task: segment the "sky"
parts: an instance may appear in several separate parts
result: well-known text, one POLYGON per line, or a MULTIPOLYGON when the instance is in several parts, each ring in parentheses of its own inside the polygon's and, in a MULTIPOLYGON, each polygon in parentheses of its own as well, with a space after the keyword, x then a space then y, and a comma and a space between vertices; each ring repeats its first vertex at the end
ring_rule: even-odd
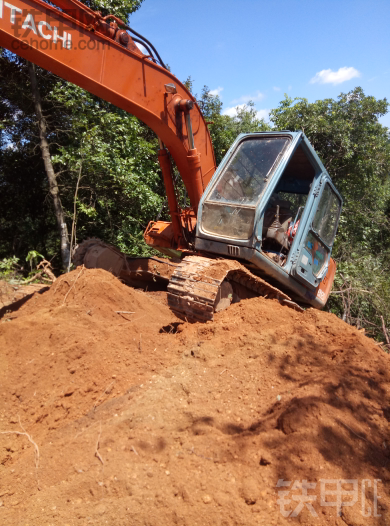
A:
MULTIPOLYGON (((362 87, 366 95, 371 95, 379 99, 390 98, 390 0, 194 0, 145 0, 139 10, 130 17, 130 25, 154 44, 165 63, 169 64, 172 73, 182 81, 191 76, 194 82, 194 93, 199 95, 205 85, 215 94, 219 95, 223 104, 223 112, 234 116, 236 107, 253 100, 259 117, 267 118, 269 110, 278 106, 286 93, 291 97, 304 97, 311 101, 328 98, 336 99, 340 93, 346 93, 358 86, 362 87)), ((390 128, 390 112, 379 121, 390 128)))

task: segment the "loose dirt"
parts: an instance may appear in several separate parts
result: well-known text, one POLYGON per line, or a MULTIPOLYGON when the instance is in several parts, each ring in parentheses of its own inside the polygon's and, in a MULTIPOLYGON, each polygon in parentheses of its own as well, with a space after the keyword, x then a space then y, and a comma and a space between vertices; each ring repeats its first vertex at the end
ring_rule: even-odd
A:
POLYGON ((43 284, 32 284, 28 285, 18 284, 11 284, 3 280, 0 280, 0 318, 10 309, 15 310, 21 306, 26 301, 36 292, 42 292, 48 289, 48 286, 43 284))
POLYGON ((192 324, 179 321, 168 309, 164 293, 146 293, 127 287, 106 271, 77 269, 57 280, 46 293, 35 294, 18 310, 4 315, 0 322, 0 522, 4 526, 78 525, 184 526, 283 525, 292 524, 353 526, 390 524, 389 472, 390 462, 390 380, 389 357, 371 340, 330 314, 309 309, 303 315, 264 297, 245 300, 216 315, 214 322, 192 324), (351 495, 340 494, 341 500, 349 501, 338 516, 336 502, 337 484, 351 495), (321 493, 328 505, 321 505, 321 493))

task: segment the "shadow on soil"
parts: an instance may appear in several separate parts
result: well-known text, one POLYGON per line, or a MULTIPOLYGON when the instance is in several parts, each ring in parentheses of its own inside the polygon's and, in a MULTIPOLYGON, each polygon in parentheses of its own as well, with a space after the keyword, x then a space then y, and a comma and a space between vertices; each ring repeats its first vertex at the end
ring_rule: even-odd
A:
MULTIPOLYGON (((230 435, 242 453, 253 447, 255 437, 266 455, 259 460, 260 467, 271 464, 275 485, 278 479, 292 481, 296 480, 345 479, 380 479, 384 483, 389 479, 390 457, 389 429, 390 407, 388 389, 390 385, 390 375, 372 351, 366 349, 361 342, 346 339, 341 347, 319 345, 310 334, 293 343, 294 351, 280 357, 272 353, 266 358, 273 370, 277 369, 282 385, 278 388, 282 399, 272 404, 262 416, 248 426, 227 422, 219 425, 207 416, 202 419, 204 423, 218 428, 224 435, 230 435)), ((382 502, 382 518, 375 524, 386 524, 387 506, 382 502)), ((286 347, 291 346, 291 342, 286 342, 286 347)))

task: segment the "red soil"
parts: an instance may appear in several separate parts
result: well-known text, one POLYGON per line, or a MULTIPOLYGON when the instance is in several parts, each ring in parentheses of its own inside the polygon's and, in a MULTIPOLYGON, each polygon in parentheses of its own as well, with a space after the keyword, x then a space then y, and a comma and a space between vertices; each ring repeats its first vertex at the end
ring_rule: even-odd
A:
POLYGON ((43 284, 35 284, 25 285, 21 284, 17 285, 12 285, 4 280, 0 280, 0 315, 5 314, 9 306, 14 304, 20 301, 20 307, 23 302, 21 300, 27 297, 27 299, 36 292, 42 291, 48 288, 48 286, 43 284))
MULTIPOLYGON (((149 294, 126 287, 105 270, 77 270, 60 278, 46 293, 34 295, 25 305, 0 320, 0 525, 73 525, 158 526, 173 525, 285 525, 294 523, 312 525, 390 525, 389 471, 390 463, 390 382, 389 357, 371 340, 333 315, 309 309, 303 315, 266 298, 247 299, 216 315, 215 321, 204 324, 184 324, 169 311, 163 293, 149 294), (278 479, 318 483, 308 494, 318 497, 312 505, 318 516, 313 517, 306 505, 296 518, 283 518, 278 501, 278 490, 278 479), (339 518, 335 506, 320 506, 320 480, 358 479, 358 503, 343 507, 339 518), (361 489, 363 479, 378 480, 378 517, 374 517, 373 486, 366 491, 367 506, 372 508, 370 518, 362 515, 361 489)), ((289 497, 303 495, 296 484, 289 497)), ((294 510, 300 501, 292 500, 285 509, 294 510)))

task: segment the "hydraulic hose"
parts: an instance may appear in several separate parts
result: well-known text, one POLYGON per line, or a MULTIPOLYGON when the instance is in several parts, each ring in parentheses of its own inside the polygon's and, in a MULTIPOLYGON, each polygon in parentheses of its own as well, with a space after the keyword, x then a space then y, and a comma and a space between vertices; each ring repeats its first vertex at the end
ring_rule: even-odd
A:
MULTIPOLYGON (((137 37, 141 39, 153 50, 159 61, 161 65, 164 69, 168 69, 162 60, 159 54, 156 49, 151 42, 144 37, 128 26, 125 26, 126 29, 132 33, 137 37)), ((146 50, 147 49, 149 47, 145 46, 146 50)), ((144 45, 142 41, 141 43, 144 45)))

